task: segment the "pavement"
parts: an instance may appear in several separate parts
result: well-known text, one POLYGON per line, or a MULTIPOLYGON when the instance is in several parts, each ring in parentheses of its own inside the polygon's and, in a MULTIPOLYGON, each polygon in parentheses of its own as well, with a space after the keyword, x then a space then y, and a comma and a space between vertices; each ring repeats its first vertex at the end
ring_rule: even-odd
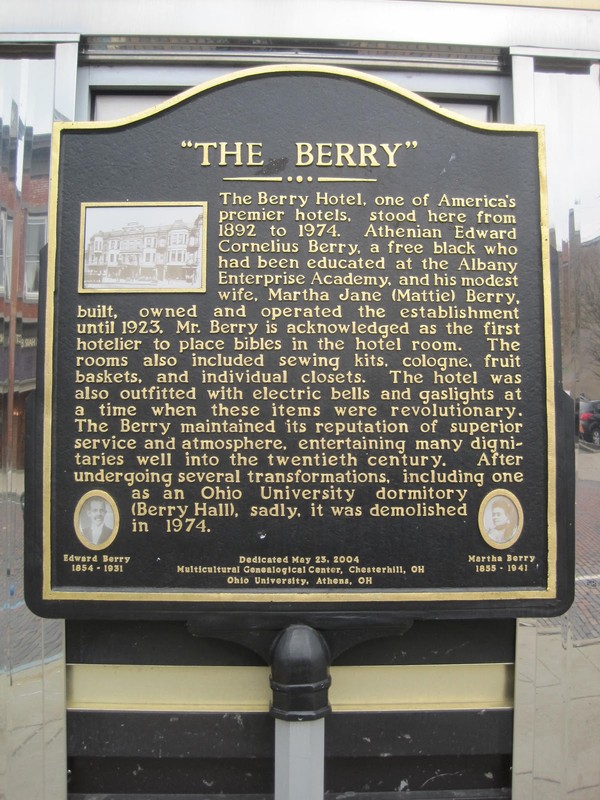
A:
POLYGON ((515 718, 513 752, 513 800, 600 800, 600 452, 587 446, 579 446, 576 451, 576 541, 575 598, 571 609, 564 615, 549 619, 519 620, 515 677, 515 718))
POLYGON ((587 445, 579 446, 576 451, 575 550, 576 554, 575 581, 575 600, 569 612, 565 616, 539 621, 540 627, 554 628, 569 625, 569 637, 575 642, 600 641, 600 452, 587 445))

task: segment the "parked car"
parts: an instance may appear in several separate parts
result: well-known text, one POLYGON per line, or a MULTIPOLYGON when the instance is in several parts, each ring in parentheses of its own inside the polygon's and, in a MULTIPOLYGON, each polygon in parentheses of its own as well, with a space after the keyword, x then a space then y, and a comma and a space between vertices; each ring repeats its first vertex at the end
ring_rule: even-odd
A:
POLYGON ((579 434, 580 438, 593 444, 600 447, 600 401, 585 401, 581 400, 579 410, 579 434))

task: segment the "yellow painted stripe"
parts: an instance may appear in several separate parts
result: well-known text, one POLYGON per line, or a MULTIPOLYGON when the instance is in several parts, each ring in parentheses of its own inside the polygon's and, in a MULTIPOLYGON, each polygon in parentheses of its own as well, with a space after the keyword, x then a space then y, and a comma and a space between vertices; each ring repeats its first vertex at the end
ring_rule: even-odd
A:
MULTIPOLYGON (((67 666, 67 708, 71 710, 108 710, 234 712, 266 712, 271 699, 268 667, 177 666, 76 664, 67 666)), ((393 711, 421 709, 513 708, 513 664, 461 664, 447 665, 332 667, 331 672, 332 682, 329 698, 334 711, 393 711)))
POLYGON ((351 667, 332 668, 332 687, 330 691, 330 701, 335 711, 388 711, 412 709, 487 708, 512 708, 513 696, 513 666, 508 664, 460 664, 456 665, 422 665, 351 667))
POLYGON ((102 665, 67 665, 67 709, 185 711, 263 711, 268 709, 270 694, 268 667, 218 667, 102 665))

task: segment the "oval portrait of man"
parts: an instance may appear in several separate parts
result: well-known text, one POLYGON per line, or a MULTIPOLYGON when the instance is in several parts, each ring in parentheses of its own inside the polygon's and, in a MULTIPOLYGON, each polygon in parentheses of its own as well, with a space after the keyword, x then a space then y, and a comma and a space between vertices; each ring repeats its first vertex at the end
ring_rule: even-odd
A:
POLYGON ((479 524, 480 532, 485 541, 491 546, 498 549, 503 549, 511 546, 518 540, 523 528, 523 513, 521 505, 515 495, 506 490, 499 489, 488 494, 481 503, 479 514, 479 524))
POLYGON ((78 502, 74 515, 74 526, 77 537, 83 545, 90 549, 99 550, 108 547, 114 540, 118 532, 119 524, 119 513, 113 498, 105 492, 97 490, 86 493, 78 502))

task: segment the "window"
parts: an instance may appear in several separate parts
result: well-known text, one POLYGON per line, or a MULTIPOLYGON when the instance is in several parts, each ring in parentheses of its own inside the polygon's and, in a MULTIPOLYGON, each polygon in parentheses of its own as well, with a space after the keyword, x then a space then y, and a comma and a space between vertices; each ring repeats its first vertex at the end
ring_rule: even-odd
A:
POLYGON ((46 243, 47 237, 47 215, 29 215, 27 220, 26 231, 25 256, 24 293, 24 298, 28 300, 36 299, 39 291, 40 252, 46 243))
POLYGON ((12 265, 13 231, 13 219, 7 215, 3 210, 0 214, 0 294, 10 299, 11 289, 12 265))

